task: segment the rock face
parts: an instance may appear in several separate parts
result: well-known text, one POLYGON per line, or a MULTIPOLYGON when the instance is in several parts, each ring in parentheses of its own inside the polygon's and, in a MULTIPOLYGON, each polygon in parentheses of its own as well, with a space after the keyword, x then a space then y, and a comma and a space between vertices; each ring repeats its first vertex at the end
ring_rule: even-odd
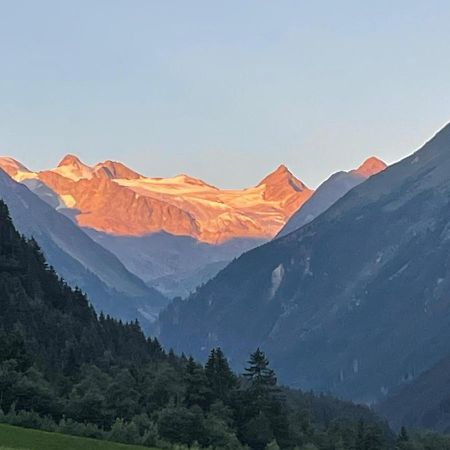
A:
POLYGON ((94 241, 70 220, 58 212, 23 185, 16 182, 0 169, 0 197, 7 203, 12 218, 18 230, 27 236, 34 237, 42 249, 48 261, 66 281, 86 292, 98 311, 103 311, 116 317, 132 320, 139 317, 143 323, 150 318, 155 318, 160 309, 168 302, 159 292, 149 287, 140 279, 127 270, 117 257, 94 241))
POLYGON ((126 179, 128 180, 144 178, 143 176, 125 166, 125 165, 119 162, 107 160, 107 161, 98 164, 93 168, 97 176, 110 178, 111 179, 126 179))
POLYGON ((385 163, 376 157, 372 156, 366 160, 356 169, 349 173, 354 173, 361 176, 365 178, 369 178, 369 177, 378 173, 382 171, 387 167, 385 163))
POLYGON ((270 239, 286 221, 311 195, 312 191, 292 175, 285 166, 281 166, 255 187, 242 190, 221 190, 200 180, 184 175, 166 179, 143 177, 119 163, 109 161, 98 164, 92 168, 84 164, 72 155, 67 155, 55 169, 38 173, 37 178, 68 202, 67 206, 77 209, 76 220, 80 226, 115 235, 142 236, 152 233, 163 232, 179 236, 189 236, 199 241, 211 244, 218 244, 234 238, 270 239))
POLYGON ((450 351, 450 225, 450 126, 447 126, 416 153, 372 177, 352 190, 312 222, 288 235, 245 253, 184 302, 174 302, 160 318, 161 338, 166 345, 204 359, 210 347, 220 345, 238 367, 245 362, 245 356, 259 345, 265 349, 283 381, 292 385, 329 391, 354 399, 365 401, 378 400, 408 377, 414 377, 431 367, 450 351))
POLYGON ((82 227, 90 228, 112 234, 138 236, 162 230, 162 223, 166 231, 172 234, 190 235, 196 233, 197 225, 193 217, 181 209, 166 202, 137 194, 132 190, 122 186, 108 178, 98 177, 87 179, 72 180, 52 171, 46 171, 39 174, 39 179, 67 202, 67 206, 77 210, 75 217, 78 224, 82 227))
POLYGON ((370 157, 356 169, 352 170, 348 172, 342 171, 335 173, 319 186, 312 196, 293 214, 286 224, 277 235, 277 237, 284 236, 300 228, 314 219, 331 206, 353 188, 364 181, 371 176, 382 171, 387 167, 385 163, 374 157, 370 157))

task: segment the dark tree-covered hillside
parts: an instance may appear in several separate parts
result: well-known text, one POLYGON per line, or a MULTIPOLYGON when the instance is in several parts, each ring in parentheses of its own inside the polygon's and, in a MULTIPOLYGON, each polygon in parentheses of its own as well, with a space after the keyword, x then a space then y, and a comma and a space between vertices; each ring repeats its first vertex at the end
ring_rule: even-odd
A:
POLYGON ((388 427, 370 409, 327 397, 282 389, 277 384, 276 377, 264 353, 259 348, 251 355, 244 376, 237 376, 231 371, 226 357, 220 348, 212 349, 205 367, 188 357, 164 351, 156 339, 145 338, 137 322, 125 324, 95 312, 80 289, 71 289, 47 264, 35 241, 20 236, 13 226, 5 204, 0 201, 0 420, 12 424, 112 440, 167 448, 174 444, 231 449, 251 448, 257 450, 300 447, 323 450, 339 448, 377 450, 392 448, 394 441, 388 427))

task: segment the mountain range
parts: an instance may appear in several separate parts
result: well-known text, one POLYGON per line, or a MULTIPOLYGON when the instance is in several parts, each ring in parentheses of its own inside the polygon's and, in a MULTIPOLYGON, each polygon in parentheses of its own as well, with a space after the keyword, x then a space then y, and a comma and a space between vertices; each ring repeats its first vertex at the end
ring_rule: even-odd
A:
MULTIPOLYGON (((10 177, 26 186, 57 212, 67 216, 77 228, 85 233, 84 241, 99 244, 110 256, 114 255, 119 259, 128 275, 134 275, 145 283, 155 299, 154 287, 168 297, 185 297, 215 275, 231 261, 243 253, 271 239, 294 213, 298 214, 305 207, 318 202, 324 210, 329 206, 330 198, 341 196, 344 189, 349 189, 350 183, 337 183, 330 189, 334 192, 324 202, 292 174, 285 166, 281 165, 254 187, 240 190, 223 190, 187 175, 181 175, 170 178, 147 178, 117 161, 107 161, 88 166, 73 155, 66 155, 54 169, 35 172, 11 157, 0 157, 0 166, 10 177)), ((56 258, 51 255, 48 242, 52 242, 52 248, 69 247, 76 241, 67 232, 60 236, 59 247, 50 239, 38 238, 50 261, 68 281, 85 289, 97 305, 104 305, 108 289, 136 296, 133 289, 117 288, 121 276, 104 276, 103 272, 114 273, 114 269, 99 258, 92 258, 89 263, 81 262, 84 268, 68 270, 67 258, 56 258), (99 278, 94 284, 92 276, 99 278)), ((384 164, 371 157, 358 169, 344 174, 353 180, 362 181, 367 174, 375 173, 384 164)), ((45 221, 41 221, 41 231, 27 230, 27 220, 21 220, 18 225, 30 234, 44 235, 45 221)), ((77 245, 74 250, 84 255, 79 249, 84 247, 77 245)), ((88 244, 92 250, 100 247, 88 244)), ((153 309, 149 317, 156 317, 153 309)), ((164 303, 160 298, 156 303, 164 303)))
POLYGON ((400 386, 433 366, 450 351, 450 325, 448 291, 450 287, 450 242, 449 235, 450 209, 450 126, 447 126, 414 154, 378 173, 352 189, 324 212, 301 228, 244 254, 186 300, 173 302, 160 316, 161 339, 166 345, 204 359, 206 349, 219 344, 230 355, 235 366, 241 366, 249 347, 262 346, 273 360, 283 381, 291 385, 331 392, 360 401, 369 402, 378 401, 400 386))
POLYGON ((114 235, 143 236, 151 233, 164 232, 178 236, 190 236, 201 242, 218 244, 234 238, 270 239, 284 224, 288 219, 313 193, 283 165, 261 181, 256 187, 239 190, 222 190, 193 177, 179 175, 172 178, 146 178, 117 162, 106 161, 91 167, 81 162, 76 156, 66 155, 55 169, 33 172, 8 157, 2 167, 17 181, 38 180, 52 190, 59 197, 60 209, 72 209, 76 222, 82 227, 114 235))
MULTIPOLYGON (((232 260, 243 253, 273 238, 293 215, 312 203, 324 210, 347 189, 385 166, 374 157, 366 161, 360 168, 344 174, 353 181, 336 183, 324 201, 323 195, 316 195, 282 164, 254 187, 238 190, 223 190, 188 175, 180 175, 170 178, 148 178, 118 162, 108 161, 89 166, 73 155, 66 155, 54 169, 34 172, 9 156, 0 158, 0 166, 15 180, 22 183, 59 212, 67 216, 92 239, 119 258, 125 267, 149 286, 154 287, 168 297, 180 296, 185 297, 216 274, 232 260)), ((295 226, 295 221, 287 226, 295 226)))

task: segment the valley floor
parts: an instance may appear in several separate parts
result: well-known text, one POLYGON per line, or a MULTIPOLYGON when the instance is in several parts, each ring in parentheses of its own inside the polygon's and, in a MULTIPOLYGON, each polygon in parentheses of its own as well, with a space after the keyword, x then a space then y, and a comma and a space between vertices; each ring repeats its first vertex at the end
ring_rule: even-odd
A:
POLYGON ((0 424, 0 450, 10 450, 14 449, 21 450, 139 450, 148 449, 148 447, 120 444, 111 442, 65 435, 57 433, 52 433, 0 424))

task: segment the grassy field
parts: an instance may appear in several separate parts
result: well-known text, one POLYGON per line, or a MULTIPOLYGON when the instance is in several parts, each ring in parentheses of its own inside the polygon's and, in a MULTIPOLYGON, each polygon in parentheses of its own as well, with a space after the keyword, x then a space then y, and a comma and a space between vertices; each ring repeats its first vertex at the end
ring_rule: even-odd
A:
POLYGON ((110 442, 71 436, 55 433, 51 433, 0 424, 0 450, 140 450, 149 449, 147 447, 119 444, 110 442))

